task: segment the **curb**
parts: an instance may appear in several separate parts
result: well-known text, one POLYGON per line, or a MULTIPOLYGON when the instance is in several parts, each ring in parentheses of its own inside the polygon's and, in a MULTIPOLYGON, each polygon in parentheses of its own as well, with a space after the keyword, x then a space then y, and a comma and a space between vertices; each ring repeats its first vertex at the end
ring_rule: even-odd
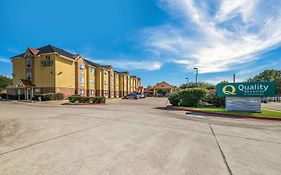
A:
POLYGON ((105 103, 93 103, 87 104, 89 103, 82 104, 84 103, 78 104, 80 103, 76 104, 75 103, 73 104, 68 103, 64 103, 60 105, 76 106, 89 106, 102 105, 108 105, 105 103))
POLYGON ((235 114, 226 114, 214 112, 210 112, 195 110, 189 109, 185 109, 174 107, 170 105, 168 105, 167 108, 179 110, 183 111, 187 111, 197 113, 213 115, 225 117, 240 118, 258 119, 263 120, 268 120, 281 121, 281 118, 267 117, 259 117, 243 115, 235 114))

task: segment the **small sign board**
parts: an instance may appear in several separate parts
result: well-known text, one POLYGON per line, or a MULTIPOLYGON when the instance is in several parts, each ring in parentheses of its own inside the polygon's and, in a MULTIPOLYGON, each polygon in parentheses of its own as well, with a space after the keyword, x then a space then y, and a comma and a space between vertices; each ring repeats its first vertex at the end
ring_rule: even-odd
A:
POLYGON ((45 60, 47 61, 43 61, 42 60, 41 65, 45 67, 50 66, 54 65, 53 64, 53 61, 49 60, 45 60))
POLYGON ((217 92, 218 96, 223 97, 272 97, 276 95, 275 92, 275 87, 276 89, 275 82, 244 82, 242 83, 219 83, 217 86, 217 92))

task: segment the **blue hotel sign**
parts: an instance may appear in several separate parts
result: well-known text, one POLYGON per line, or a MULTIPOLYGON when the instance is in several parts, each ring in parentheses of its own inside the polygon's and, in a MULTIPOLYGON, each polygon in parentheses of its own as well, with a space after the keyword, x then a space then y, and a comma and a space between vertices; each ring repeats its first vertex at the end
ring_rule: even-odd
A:
POLYGON ((275 87, 276 89, 275 82, 244 82, 242 83, 221 83, 217 85, 217 92, 218 96, 223 97, 227 97, 231 96, 236 97, 272 97, 276 95, 275 92, 275 87))

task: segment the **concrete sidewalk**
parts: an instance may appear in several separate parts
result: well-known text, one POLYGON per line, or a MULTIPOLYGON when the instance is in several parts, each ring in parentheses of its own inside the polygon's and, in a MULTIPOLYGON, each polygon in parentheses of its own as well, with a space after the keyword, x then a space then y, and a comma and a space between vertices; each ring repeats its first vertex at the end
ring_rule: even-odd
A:
POLYGON ((281 103, 278 103, 271 102, 267 103, 263 103, 262 106, 263 107, 267 108, 281 111, 281 103))

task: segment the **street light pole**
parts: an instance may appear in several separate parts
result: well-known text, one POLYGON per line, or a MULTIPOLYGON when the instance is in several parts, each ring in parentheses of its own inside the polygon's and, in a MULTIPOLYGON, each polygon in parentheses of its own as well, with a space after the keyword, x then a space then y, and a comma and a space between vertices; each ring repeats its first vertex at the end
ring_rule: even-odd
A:
POLYGON ((196 70, 196 85, 198 82, 198 68, 192 68, 196 70))

